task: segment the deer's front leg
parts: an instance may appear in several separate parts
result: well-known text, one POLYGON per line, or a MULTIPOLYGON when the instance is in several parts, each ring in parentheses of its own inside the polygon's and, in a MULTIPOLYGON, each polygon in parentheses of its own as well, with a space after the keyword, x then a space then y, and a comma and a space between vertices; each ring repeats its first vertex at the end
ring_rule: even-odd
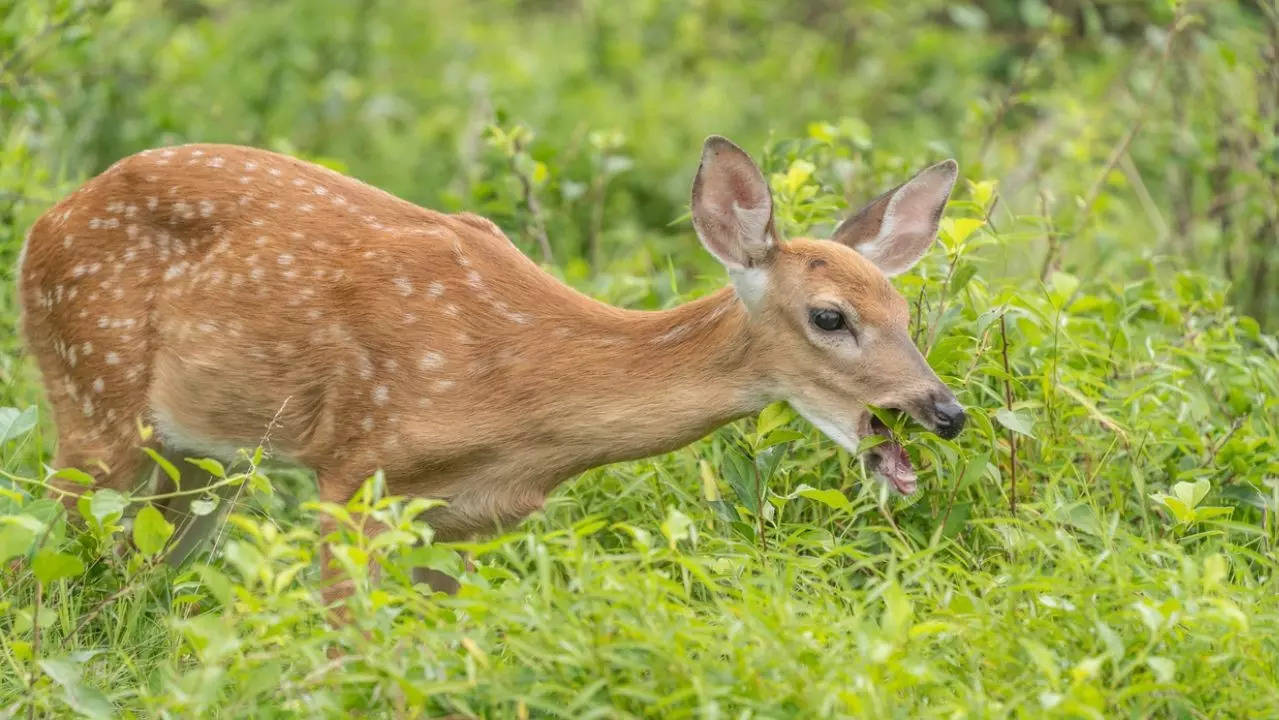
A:
MULTIPOLYGON (((322 537, 320 552, 322 585, 321 594, 326 607, 330 609, 335 623, 344 624, 350 621, 350 608, 345 602, 354 592, 355 580, 335 555, 332 540, 340 528, 337 519, 325 513, 320 519, 320 529, 322 537)), ((318 483, 320 497, 322 501, 345 505, 350 499, 352 494, 351 486, 321 475, 318 483)), ((383 524, 370 517, 357 518, 363 521, 360 528, 365 536, 370 538, 383 531, 383 524)), ((379 574, 379 568, 375 560, 370 557, 365 574, 370 584, 376 582, 379 574)))

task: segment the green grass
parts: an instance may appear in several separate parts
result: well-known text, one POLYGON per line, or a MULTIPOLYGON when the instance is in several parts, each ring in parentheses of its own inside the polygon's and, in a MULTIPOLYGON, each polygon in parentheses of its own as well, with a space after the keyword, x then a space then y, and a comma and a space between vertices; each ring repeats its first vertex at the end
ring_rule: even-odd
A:
POLYGON ((287 717, 387 716, 753 718, 864 717, 1279 718, 1279 348, 1273 253, 1276 108, 1266 102, 1274 3, 1096 3, 1075 14, 1043 2, 790 7, 773 3, 495 4, 405 3, 77 2, 0 7, 0 408, 0 514, 0 716, 287 717), (68 520, 42 486, 55 437, 41 404, 39 381, 16 336, 12 269, 25 228, 54 200, 125 153, 170 141, 223 140, 274 147, 333 165, 430 207, 484 211, 536 258, 535 227, 548 230, 557 274, 590 294, 628 307, 666 307, 717 288, 724 278, 692 237, 685 204, 701 138, 714 131, 739 139, 766 167, 785 232, 823 234, 845 211, 932 160, 955 154, 963 170, 934 251, 896 284, 911 303, 918 345, 972 413, 970 428, 953 442, 906 427, 922 490, 908 499, 892 496, 849 455, 779 406, 666 456, 594 470, 560 488, 542 511, 504 535, 469 546, 478 564, 458 596, 426 595, 407 578, 414 565, 458 570, 452 550, 414 542, 430 535, 411 499, 381 498, 376 479, 346 508, 317 505, 311 476, 242 459, 226 477, 241 490, 213 554, 175 572, 159 562, 165 527, 144 514, 127 530, 118 518, 145 503, 99 492, 68 520), (331 540, 357 582, 351 626, 331 625, 319 597, 318 518, 373 513, 391 529, 372 541, 349 527, 331 540), (531 181, 542 212, 527 206, 518 174, 531 181), (364 578, 364 556, 376 559, 381 578, 364 578))

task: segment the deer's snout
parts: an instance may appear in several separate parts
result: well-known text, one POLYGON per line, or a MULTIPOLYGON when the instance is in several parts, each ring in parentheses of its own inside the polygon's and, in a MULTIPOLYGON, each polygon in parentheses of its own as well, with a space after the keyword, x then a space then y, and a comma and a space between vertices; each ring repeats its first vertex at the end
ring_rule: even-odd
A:
POLYGON ((934 398, 932 411, 935 422, 935 432, 940 436, 947 439, 952 439, 958 435, 966 423, 966 413, 964 409, 948 392, 946 395, 934 398))

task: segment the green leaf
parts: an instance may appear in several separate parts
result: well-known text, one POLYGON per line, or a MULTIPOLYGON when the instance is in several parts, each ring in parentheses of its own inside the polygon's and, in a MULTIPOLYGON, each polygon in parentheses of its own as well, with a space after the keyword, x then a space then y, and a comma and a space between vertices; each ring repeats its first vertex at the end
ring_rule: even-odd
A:
POLYGON ((174 525, 166 520, 162 512, 157 509, 152 505, 148 504, 140 510, 134 520, 133 527, 133 539, 135 547, 145 556, 150 557, 161 551, 174 532, 174 525))
POLYGON ((977 272, 977 267, 973 264, 965 262, 957 268, 950 281, 948 288, 948 294, 953 295, 962 290, 977 272))
POLYGON ((945 218, 941 224, 940 233, 947 248, 953 249, 964 242, 979 228, 985 224, 984 219, 974 218, 961 218, 955 219, 945 218))
POLYGON ((195 516, 205 516, 215 511, 218 505, 219 500, 217 496, 208 496, 192 501, 189 507, 190 513, 195 516))
POLYGON ((37 419, 37 406, 30 406, 20 411, 12 407, 0 407, 0 444, 21 437, 35 427, 37 419))
POLYGON ((1051 296, 1055 306, 1061 307, 1074 293, 1078 289, 1080 282, 1075 276, 1062 272, 1054 272, 1050 278, 1051 292, 1051 296))
POLYGON ((1164 657, 1152 655, 1146 658, 1146 662, 1153 672, 1160 683, 1170 683, 1174 680, 1176 672, 1176 664, 1171 660, 1164 657))
POLYGON ((1188 506, 1178 498, 1160 493, 1157 493, 1150 496, 1156 501, 1161 503, 1167 507, 1173 515, 1177 522, 1183 524, 1191 524, 1194 520, 1194 510, 1188 506))
POLYGON ((56 580, 77 575, 83 572, 84 568, 83 562, 77 556, 56 551, 50 548, 44 548, 37 553, 32 563, 34 574, 40 582, 47 584, 56 580))
POLYGON ((669 548, 674 550, 678 541, 689 540, 695 544, 697 536, 696 529, 691 519, 686 515, 674 507, 668 507, 666 518, 660 526, 663 535, 667 538, 669 548))
POLYGON ((90 501, 90 513, 100 524, 106 524, 111 520, 118 519, 129 502, 127 498, 117 491, 107 488, 96 490, 90 501))
POLYGON ((13 558, 22 556, 29 552, 36 538, 36 533, 27 527, 14 523, 0 526, 0 566, 13 558))
POLYGON ((940 534, 944 538, 949 538, 953 537, 960 532, 967 523, 970 516, 973 503, 968 501, 964 502, 956 502, 945 515, 945 523, 940 534))
POLYGON ((1001 408, 996 413, 996 420, 1004 427, 1017 433, 1031 438, 1035 437, 1033 430, 1033 422, 1028 418, 1006 408, 1001 408))
POLYGON ((739 502, 755 515, 759 512, 759 498, 755 467, 737 450, 727 450, 724 455, 724 463, 721 469, 721 474, 729 485, 733 488, 739 502))
POLYGON ((181 487, 180 471, 169 461, 152 448, 144 447, 142 449, 162 470, 172 481, 177 489, 181 487))
POLYGON ((231 581, 222 572, 211 566, 204 564, 195 565, 195 570, 210 593, 224 607, 232 607, 233 598, 231 581))
POLYGON ((1210 490, 1210 482, 1206 479, 1201 479, 1192 483, 1183 481, 1173 485, 1172 490, 1172 494, 1189 508, 1195 508, 1210 490))
POLYGON ((801 497, 818 502, 836 510, 847 510, 851 508, 851 503, 843 493, 836 489, 819 489, 809 488, 799 490, 797 494, 801 497))
POLYGON ((215 477, 221 479, 226 477, 226 472, 224 466, 217 460, 210 458, 185 458, 186 462, 195 466, 215 477))
POLYGON ((63 689, 63 701, 79 714, 93 718, 111 718, 115 709, 107 698, 98 690, 82 682, 81 677, 81 667, 83 660, 79 662, 69 659, 44 658, 38 662, 42 670, 63 689))
POLYGON ((774 430, 788 423, 793 415, 785 402, 778 402, 765 407, 758 416, 756 428, 756 435, 762 437, 774 430))
POLYGON ((755 465, 758 471, 758 479, 766 489, 778 466, 785 455, 785 448, 778 446, 771 446, 757 452, 755 458, 755 465))
POLYGON ((88 487, 92 486, 95 482, 93 476, 88 473, 78 469, 69 467, 60 469, 50 475, 50 478, 56 478, 69 480, 78 484, 88 487))

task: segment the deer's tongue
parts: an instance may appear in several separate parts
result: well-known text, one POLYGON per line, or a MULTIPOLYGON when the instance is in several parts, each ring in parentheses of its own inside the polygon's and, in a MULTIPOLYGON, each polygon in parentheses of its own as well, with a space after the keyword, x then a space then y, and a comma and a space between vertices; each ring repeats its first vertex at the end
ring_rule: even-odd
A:
POLYGON ((909 495, 917 490, 917 478, 909 457, 903 447, 897 442, 890 429, 876 418, 871 423, 872 433, 884 436, 888 440, 870 449, 869 453, 873 459, 873 467, 875 471, 885 477, 897 491, 904 495, 909 495))

